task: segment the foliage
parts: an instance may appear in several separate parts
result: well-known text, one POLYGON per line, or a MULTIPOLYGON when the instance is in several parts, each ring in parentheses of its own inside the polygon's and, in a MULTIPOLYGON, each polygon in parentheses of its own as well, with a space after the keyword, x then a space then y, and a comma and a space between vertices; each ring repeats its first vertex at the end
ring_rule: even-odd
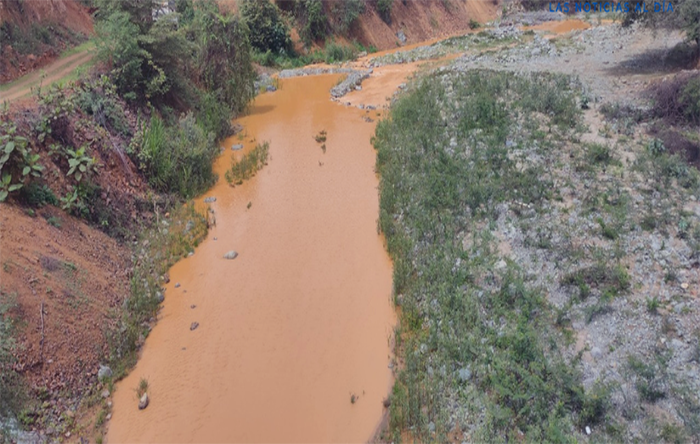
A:
POLYGON ((158 191, 175 193, 185 198, 191 198, 202 192, 215 181, 212 164, 219 150, 215 143, 213 134, 206 134, 196 122, 191 112, 180 118, 176 127, 168 128, 160 117, 153 115, 147 128, 142 128, 136 155, 141 169, 145 174, 151 186, 158 191))
POLYGON ((92 117, 99 125, 108 130, 124 136, 131 136, 129 126, 126 119, 125 110, 116 92, 116 87, 107 76, 102 75, 98 79, 80 82, 75 91, 75 102, 77 107, 84 113, 92 117))
POLYGON ((19 376, 12 368, 16 344, 13 337, 14 325, 10 312, 16 305, 13 295, 9 295, 0 290, 0 416, 13 412, 18 411, 21 406, 23 400, 24 394, 19 376))
POLYGON ((69 149, 65 150, 69 157, 68 159, 69 169, 66 175, 69 176, 73 176, 77 182, 81 182, 83 178, 83 174, 87 176, 92 174, 96 171, 97 166, 95 157, 86 156, 87 145, 84 145, 76 150, 69 149))
POLYGON ((225 175, 227 182, 232 185, 240 185, 244 181, 254 176, 267 162, 269 151, 269 143, 267 142, 262 144, 258 144, 240 160, 232 159, 232 165, 225 175))
POLYGON ((696 72, 678 74, 669 80, 653 84, 647 91, 647 93, 654 103, 653 112, 656 117, 665 119, 670 123, 682 123, 696 125, 700 124, 700 74, 696 72))
POLYGON ((241 113, 255 94, 253 82, 256 76, 251 63, 250 46, 247 38, 248 28, 233 15, 220 15, 215 2, 202 2, 196 16, 194 26, 197 31, 199 48, 198 64, 201 68, 200 73, 200 80, 207 90, 216 92, 218 98, 229 106, 233 113, 241 113))
POLYGON ((252 47, 260 52, 271 51, 276 53, 285 52, 290 52, 292 45, 289 28, 283 20, 279 9, 272 1, 266 0, 244 0, 240 5, 240 14, 250 30, 254 30, 249 35, 249 39, 252 47))
POLYGON ((31 177, 39 177, 44 168, 39 162, 40 158, 39 154, 33 154, 26 138, 17 134, 17 128, 13 123, 5 121, 1 121, 0 127, 0 202, 6 201, 10 193, 20 190, 31 177))
POLYGON ((393 0, 377 0, 377 11, 381 18, 387 23, 391 23, 391 13, 393 5, 393 0))
POLYGON ((323 8, 323 4, 321 0, 296 0, 294 11, 296 18, 300 25, 299 33, 302 39, 308 44, 314 41, 325 38, 328 33, 328 19, 323 8))
POLYGON ((134 365, 137 357, 136 353, 141 342, 149 333, 148 320, 156 315, 160 302, 158 297, 163 282, 162 277, 173 264, 193 250, 206 236, 208 229, 206 218, 196 211, 192 203, 171 209, 169 218, 162 218, 163 209, 154 199, 153 206, 157 215, 155 225, 142 231, 139 241, 136 245, 134 267, 131 279, 131 295, 124 301, 124 309, 118 327, 107 335, 110 346, 110 365, 115 373, 115 380, 123 376, 126 369, 134 365))
MULTIPOLYGON (((569 361, 559 349, 558 336, 551 323, 554 316, 543 292, 521 268, 511 262, 495 272, 497 242, 489 227, 500 203, 536 209, 551 197, 551 178, 543 167, 527 164, 519 147, 539 146, 536 156, 549 157, 548 146, 538 130, 522 131, 523 127, 543 125, 553 133, 567 134, 579 123, 581 116, 571 78, 541 74, 523 75, 485 71, 434 73, 419 81, 393 105, 390 117, 378 124, 374 141, 377 152, 377 170, 381 176, 379 229, 386 235, 387 246, 394 263, 394 296, 401 307, 397 346, 402 366, 395 383, 389 415, 394 439, 408 429, 415 441, 447 441, 456 401, 467 413, 477 415, 470 439, 480 442, 499 442, 521 440, 528 442, 571 442, 575 424, 604 417, 606 406, 604 394, 584 392, 576 360, 569 361), (538 111, 537 122, 526 117, 538 111), (517 137, 518 144, 507 143, 517 137)), ((622 272, 614 275, 619 286, 624 287, 622 272)))
POLYGON ((333 15, 335 18, 333 25, 334 31, 342 35, 346 35, 355 25, 360 15, 365 12, 365 0, 345 0, 341 2, 333 2, 333 15))

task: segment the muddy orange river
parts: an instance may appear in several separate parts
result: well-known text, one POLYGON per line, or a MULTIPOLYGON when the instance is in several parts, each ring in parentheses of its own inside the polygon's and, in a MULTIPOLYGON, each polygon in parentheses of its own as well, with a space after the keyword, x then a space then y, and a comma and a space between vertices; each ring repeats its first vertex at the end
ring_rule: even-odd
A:
POLYGON ((207 195, 218 198, 212 205, 217 222, 193 256, 180 261, 171 269, 164 307, 132 373, 117 385, 107 439, 108 443, 168 442, 365 442, 371 438, 383 417, 383 400, 388 395, 392 381, 390 359, 395 316, 391 302, 392 265, 377 230, 378 206, 378 179, 374 173, 375 153, 369 141, 376 125, 362 119, 370 113, 329 101, 329 91, 339 76, 327 75, 282 80, 280 90, 257 97, 248 116, 238 120, 244 127, 245 140, 235 136, 223 142, 226 149, 215 165, 222 179, 207 195), (222 177, 233 155, 239 156, 263 140, 270 142, 270 163, 243 185, 231 188, 222 177), (148 379, 150 406, 140 412, 135 389, 141 377, 148 379), (327 133, 325 155, 313 137, 324 129, 327 133), (233 249, 240 254, 235 260, 224 260, 223 255, 233 249), (230 147, 243 142, 244 151, 233 153, 230 147), (196 330, 190 331, 192 321, 200 324, 196 330))

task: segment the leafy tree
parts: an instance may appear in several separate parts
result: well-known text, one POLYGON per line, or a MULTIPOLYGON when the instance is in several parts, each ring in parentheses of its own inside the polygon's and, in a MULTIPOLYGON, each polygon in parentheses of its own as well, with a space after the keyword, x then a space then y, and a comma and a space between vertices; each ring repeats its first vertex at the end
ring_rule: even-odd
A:
POLYGON ((283 52, 291 50, 291 41, 289 29, 282 19, 279 8, 272 2, 268 0, 244 0, 240 7, 241 16, 246 23, 250 30, 254 30, 250 34, 250 42, 252 47, 262 52, 270 51, 277 52, 283 52))
POLYGON ((328 20, 323 8, 323 4, 321 0, 296 0, 294 9, 297 20, 301 25, 300 35, 307 43, 324 38, 327 34, 328 30, 328 20))
POLYGON ((250 44, 248 40, 248 29, 244 22, 232 15, 221 15, 213 1, 209 1, 202 4, 196 15, 195 24, 197 31, 199 51, 198 64, 201 68, 200 73, 200 80, 204 87, 210 91, 219 91, 220 98, 231 107, 232 111, 236 113, 243 111, 255 93, 253 82, 256 75, 251 63, 250 44))
MULTIPOLYGON (((655 2, 647 1, 642 2, 648 12, 645 13, 636 8, 637 3, 630 3, 630 10, 626 15, 623 24, 628 25, 634 22, 640 22, 649 27, 656 28, 662 28, 679 29, 684 31, 686 35, 686 39, 691 42, 695 42, 697 46, 697 55, 700 56, 700 0, 680 0, 672 3, 673 7, 673 12, 652 13, 655 2)), ((669 2, 664 4, 668 8, 669 2)))

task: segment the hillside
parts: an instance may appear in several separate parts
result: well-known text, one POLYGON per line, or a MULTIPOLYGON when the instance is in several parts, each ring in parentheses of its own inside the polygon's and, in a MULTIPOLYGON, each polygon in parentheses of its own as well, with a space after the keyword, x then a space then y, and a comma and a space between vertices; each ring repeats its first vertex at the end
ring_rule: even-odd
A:
POLYGON ((88 8, 77 0, 48 0, 38 1, 0 0, 0 83, 9 82, 29 72, 43 67, 59 56, 61 52, 87 39, 93 32, 92 20, 88 8))

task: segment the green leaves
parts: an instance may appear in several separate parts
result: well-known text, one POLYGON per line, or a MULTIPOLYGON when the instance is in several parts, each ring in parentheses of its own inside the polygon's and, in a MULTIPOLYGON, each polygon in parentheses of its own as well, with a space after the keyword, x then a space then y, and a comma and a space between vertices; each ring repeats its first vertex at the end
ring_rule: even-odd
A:
POLYGON ((92 174, 97 168, 96 159, 93 157, 86 156, 86 151, 87 147, 85 145, 77 150, 66 149, 66 152, 68 156, 69 169, 67 173, 68 176, 73 176, 77 182, 81 182, 84 175, 92 174))
POLYGON ((10 193, 14 192, 21 189, 28 176, 39 177, 44 167, 38 163, 40 159, 39 154, 33 154, 28 146, 28 140, 24 137, 16 135, 17 129, 13 123, 9 122, 0 122, 0 128, 2 135, 0 138, 0 171, 2 174, 2 179, 0 182, 0 202, 4 202, 8 198, 10 193))

